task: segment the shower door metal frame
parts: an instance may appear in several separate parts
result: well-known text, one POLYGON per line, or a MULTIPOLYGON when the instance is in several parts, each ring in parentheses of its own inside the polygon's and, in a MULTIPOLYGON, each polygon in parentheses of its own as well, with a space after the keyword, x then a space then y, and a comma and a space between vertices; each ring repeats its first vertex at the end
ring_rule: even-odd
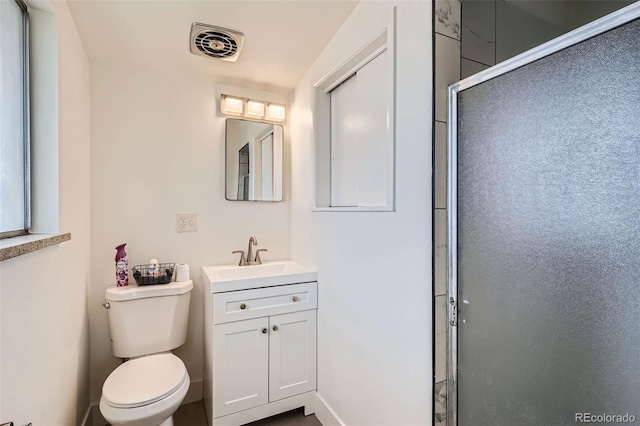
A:
POLYGON ((640 1, 639 1, 532 49, 458 82, 448 87, 447 160, 448 164, 447 189, 447 323, 447 426, 457 426, 457 345, 457 309, 458 305, 457 258, 457 96, 459 92, 497 77, 593 37, 640 18, 640 1))

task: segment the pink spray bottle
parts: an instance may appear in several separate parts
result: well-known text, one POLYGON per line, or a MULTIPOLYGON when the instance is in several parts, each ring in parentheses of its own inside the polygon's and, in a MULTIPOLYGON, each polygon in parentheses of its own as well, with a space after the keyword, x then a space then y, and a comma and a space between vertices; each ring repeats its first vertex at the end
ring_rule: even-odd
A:
POLYGON ((124 248, 126 244, 126 242, 116 247, 117 252, 115 257, 116 267, 116 272, 117 286, 119 287, 128 286, 128 260, 126 252, 124 248))

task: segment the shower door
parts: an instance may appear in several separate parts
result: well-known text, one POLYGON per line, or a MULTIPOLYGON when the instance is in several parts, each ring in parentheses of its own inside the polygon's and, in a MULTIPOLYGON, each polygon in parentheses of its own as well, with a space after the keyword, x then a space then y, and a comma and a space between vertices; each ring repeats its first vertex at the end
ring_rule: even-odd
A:
POLYGON ((614 424, 640 420, 640 19, 640 4, 635 4, 457 84, 449 88, 449 222, 448 226, 449 346, 448 423, 466 426, 572 425, 582 423, 614 424))

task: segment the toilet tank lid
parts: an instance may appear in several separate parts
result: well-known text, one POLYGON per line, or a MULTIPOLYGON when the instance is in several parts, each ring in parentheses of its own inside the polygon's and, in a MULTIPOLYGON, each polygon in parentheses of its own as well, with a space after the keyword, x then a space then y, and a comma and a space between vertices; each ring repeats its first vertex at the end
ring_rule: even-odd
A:
POLYGON ((142 286, 132 285, 121 287, 114 286, 110 287, 105 290, 105 298, 109 301, 121 301, 134 300, 152 297, 178 295, 186 293, 192 290, 193 284, 191 280, 187 281, 171 282, 167 284, 153 285, 148 285, 142 286))

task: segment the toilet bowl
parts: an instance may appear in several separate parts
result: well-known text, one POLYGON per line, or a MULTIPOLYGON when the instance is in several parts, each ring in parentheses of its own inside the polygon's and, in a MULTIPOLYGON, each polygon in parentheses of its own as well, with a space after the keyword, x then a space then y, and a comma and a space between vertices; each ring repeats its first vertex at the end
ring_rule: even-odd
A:
POLYGON ((133 359, 122 364, 111 373, 103 385, 102 394, 100 401, 100 410, 104 418, 113 426, 173 426, 173 414, 181 404, 189 388, 190 379, 183 362, 170 352, 148 355, 133 359))
POLYGON ((107 311, 112 350, 116 358, 129 359, 112 372, 104 383, 100 403, 100 410, 104 418, 113 426, 173 426, 172 416, 184 399, 190 385, 190 379, 184 363, 170 351, 186 343, 188 318, 192 281, 181 281, 161 285, 110 287, 105 290, 106 301, 103 305, 107 311))

